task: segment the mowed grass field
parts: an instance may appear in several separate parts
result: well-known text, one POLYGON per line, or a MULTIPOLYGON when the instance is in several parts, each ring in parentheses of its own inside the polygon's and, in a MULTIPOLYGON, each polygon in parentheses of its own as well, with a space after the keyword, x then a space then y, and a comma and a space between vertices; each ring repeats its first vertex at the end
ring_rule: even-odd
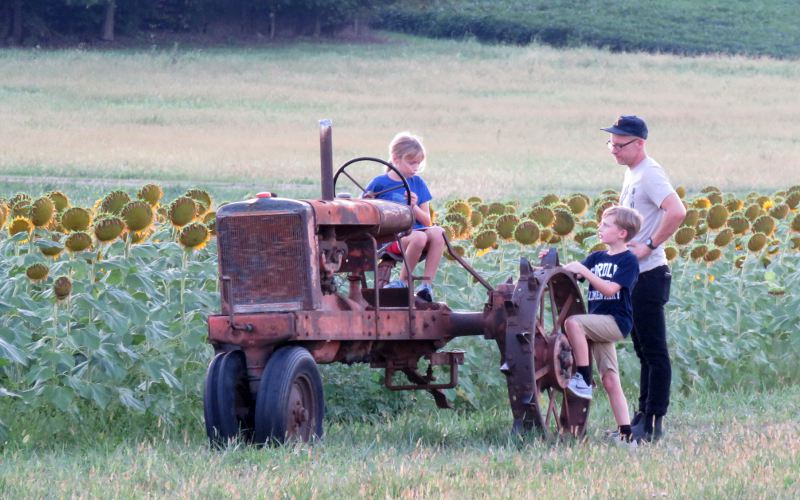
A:
POLYGON ((261 449, 235 445, 221 452, 208 449, 201 426, 176 430, 129 428, 104 429, 90 422, 73 429, 75 443, 55 442, 45 446, 0 451, 0 496, 7 498, 406 498, 748 498, 796 498, 800 493, 800 425, 796 417, 800 391, 796 386, 779 392, 762 394, 700 394, 674 400, 669 419, 669 436, 657 445, 626 450, 604 441, 603 431, 613 420, 604 395, 599 395, 593 406, 588 438, 582 442, 546 442, 534 437, 520 438, 509 437, 510 409, 462 413, 435 409, 423 394, 417 410, 364 423, 331 422, 321 443, 261 449))
MULTIPOLYGON (((39 51, 0 50, 0 167, 4 194, 21 188, 36 192, 36 177, 51 186, 67 182, 46 176, 105 179, 103 193, 119 179, 152 179, 195 183, 236 197, 265 188, 290 196, 316 196, 319 176, 318 118, 334 120, 334 164, 362 155, 386 157, 386 145, 395 132, 408 129, 423 136, 430 156, 425 176, 438 199, 479 195, 487 199, 528 199, 546 192, 596 191, 621 185, 622 171, 605 148, 606 134, 599 130, 622 112, 643 115, 651 127, 648 151, 666 167, 674 183, 693 189, 712 184, 729 191, 772 190, 800 183, 800 67, 793 61, 706 56, 687 59, 672 55, 618 54, 592 49, 563 51, 545 47, 487 46, 469 42, 431 41, 391 35, 382 44, 297 44, 245 50, 39 51)), ((363 166, 365 179, 376 172, 363 166)))

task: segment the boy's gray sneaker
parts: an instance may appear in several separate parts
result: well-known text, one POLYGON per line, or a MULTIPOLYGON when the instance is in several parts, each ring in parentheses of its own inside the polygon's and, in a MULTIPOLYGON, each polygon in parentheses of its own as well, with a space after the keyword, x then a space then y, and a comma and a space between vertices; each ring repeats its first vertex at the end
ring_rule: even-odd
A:
POLYGON ((426 283, 422 283, 416 288, 415 292, 416 296, 428 302, 433 302, 432 289, 432 285, 426 283))
POLYGON ((568 383, 566 390, 575 396, 583 399, 592 400, 592 387, 590 387, 579 373, 575 373, 568 383))
POLYGON ((388 283, 384 288, 407 288, 407 282, 403 280, 397 279, 388 283))

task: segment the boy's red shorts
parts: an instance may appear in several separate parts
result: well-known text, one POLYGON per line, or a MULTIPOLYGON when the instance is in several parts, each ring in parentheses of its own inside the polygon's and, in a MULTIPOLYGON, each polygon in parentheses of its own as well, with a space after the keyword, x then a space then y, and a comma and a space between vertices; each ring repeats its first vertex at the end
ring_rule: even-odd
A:
POLYGON ((402 255, 399 244, 396 240, 386 247, 386 251, 393 254, 398 255, 402 255))

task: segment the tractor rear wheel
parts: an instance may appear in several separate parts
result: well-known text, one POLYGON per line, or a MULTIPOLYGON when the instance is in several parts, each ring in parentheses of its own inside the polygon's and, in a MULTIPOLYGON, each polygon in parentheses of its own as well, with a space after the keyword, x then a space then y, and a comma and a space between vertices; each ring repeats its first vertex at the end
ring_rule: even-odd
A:
POLYGON ((246 360, 243 352, 238 350, 217 354, 210 363, 207 373, 204 392, 204 413, 207 433, 211 445, 217 447, 223 446, 233 439, 240 438, 247 443, 251 440, 253 429, 253 403, 248 384, 246 360))
POLYGON ((292 440, 307 442, 323 437, 324 400, 322 382, 316 362, 307 349, 297 346, 289 346, 276 350, 269 359, 263 372, 256 400, 254 441, 259 444, 279 444, 292 440))

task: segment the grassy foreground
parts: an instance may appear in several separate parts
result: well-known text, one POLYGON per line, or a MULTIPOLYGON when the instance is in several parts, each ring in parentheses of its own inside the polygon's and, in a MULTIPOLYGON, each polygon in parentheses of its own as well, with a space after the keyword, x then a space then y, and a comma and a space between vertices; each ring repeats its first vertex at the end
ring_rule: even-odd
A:
MULTIPOLYGON (((621 54, 593 49, 560 50, 539 46, 487 46, 472 42, 437 41, 389 35, 385 44, 301 44, 245 50, 61 51, 0 50, 0 137, 5 137, 0 163, 0 196, 14 195, 3 176, 20 176, 69 189, 70 179, 150 179, 215 184, 246 185, 250 191, 271 190, 286 196, 318 196, 319 171, 318 118, 332 118, 335 166, 362 155, 385 157, 388 140, 401 129, 423 135, 430 155, 425 177, 438 200, 478 195, 486 199, 531 199, 550 191, 562 193, 619 188, 623 172, 605 148, 606 134, 599 130, 622 112, 646 116, 651 129, 648 151, 666 167, 673 182, 695 190, 711 183, 727 191, 770 190, 800 183, 800 101, 796 98, 800 69, 796 62, 734 57, 621 54)), ((360 173, 366 181, 381 170, 364 166, 360 173)))
POLYGON ((324 441, 312 446, 301 445, 272 449, 235 447, 217 453, 206 447, 201 422, 182 434, 177 431, 145 435, 140 431, 118 432, 115 438, 78 445, 20 445, 0 452, 0 490, 5 498, 62 497, 303 498, 398 497, 586 498, 591 497, 746 498, 792 498, 800 494, 800 429, 795 410, 800 404, 800 387, 794 387, 772 394, 705 394, 675 401, 669 418, 669 437, 655 446, 643 446, 632 452, 604 443, 603 429, 612 421, 605 396, 600 394, 593 410, 588 439, 581 443, 553 443, 508 437, 509 412, 505 409, 463 414, 432 410, 425 400, 414 411, 393 416, 371 424, 328 424, 324 441))

